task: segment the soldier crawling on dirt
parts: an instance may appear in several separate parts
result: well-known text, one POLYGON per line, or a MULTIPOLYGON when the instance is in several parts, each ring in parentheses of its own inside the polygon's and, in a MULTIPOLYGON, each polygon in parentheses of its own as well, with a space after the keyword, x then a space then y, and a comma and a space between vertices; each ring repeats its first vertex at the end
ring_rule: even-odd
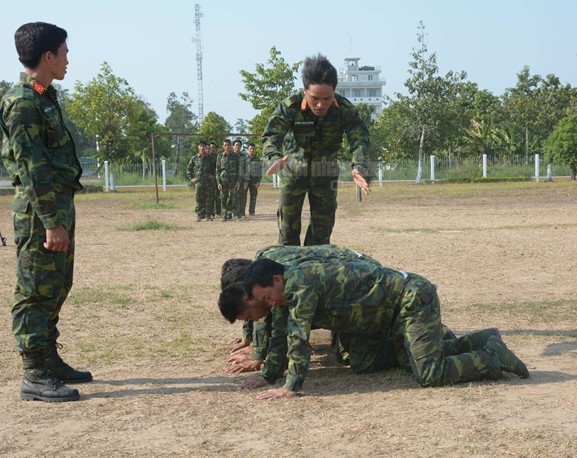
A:
POLYGON ((390 333, 393 339, 394 353, 399 366, 411 372, 422 387, 447 385, 485 379, 498 380, 502 371, 514 373, 522 378, 529 378, 529 371, 523 362, 507 348, 496 328, 485 329, 452 340, 442 340, 440 304, 435 285, 420 275, 386 268, 372 259, 345 260, 337 257, 339 247, 329 248, 329 255, 319 256, 311 252, 298 256, 279 256, 276 261, 259 253, 246 272, 243 289, 236 283, 224 289, 219 299, 219 307, 224 317, 232 323, 237 319, 257 320, 272 312, 271 344, 261 372, 250 376, 241 384, 241 389, 250 389, 276 383, 288 366, 288 372, 284 386, 261 393, 258 399, 271 399, 293 396, 302 389, 310 363, 311 349, 308 337, 313 326, 345 333, 353 338, 368 339, 376 362, 382 353, 372 345, 390 333))
MULTIPOLYGON (((366 373, 384 370, 398 366, 395 356, 392 339, 389 335, 379 336, 375 339, 349 335, 343 332, 331 332, 331 345, 339 363, 350 366, 354 373, 366 373)), ((231 340, 231 352, 228 362, 232 364, 226 369, 227 373, 251 372, 259 370, 266 357, 268 350, 271 331, 272 317, 271 313, 267 313, 266 317, 256 321, 246 320, 243 325, 242 337, 231 340)), ((363 259, 376 262, 370 257, 352 250, 331 245, 322 245, 311 247, 274 246, 265 248, 257 253, 257 258, 261 256, 274 260, 279 259, 288 260, 306 256, 310 254, 320 257, 331 255, 337 258, 347 260, 363 259)), ((243 258, 233 258, 224 262, 221 271, 221 289, 225 290, 229 286, 243 281, 251 261, 243 258)), ((450 339, 456 338, 455 334, 447 327, 443 325, 443 339, 450 339)))

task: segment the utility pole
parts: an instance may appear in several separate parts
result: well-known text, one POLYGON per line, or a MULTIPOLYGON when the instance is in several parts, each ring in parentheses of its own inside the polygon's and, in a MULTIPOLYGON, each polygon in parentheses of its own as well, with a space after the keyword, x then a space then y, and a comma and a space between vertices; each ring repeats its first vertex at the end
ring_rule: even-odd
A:
POLYGON ((198 92, 198 113, 199 123, 202 123, 204 114, 203 103, 203 82, 202 59, 202 50, 201 35, 200 22, 202 15, 201 7, 198 2, 195 6, 195 25, 196 31, 195 40, 197 49, 196 52, 197 74, 198 92))

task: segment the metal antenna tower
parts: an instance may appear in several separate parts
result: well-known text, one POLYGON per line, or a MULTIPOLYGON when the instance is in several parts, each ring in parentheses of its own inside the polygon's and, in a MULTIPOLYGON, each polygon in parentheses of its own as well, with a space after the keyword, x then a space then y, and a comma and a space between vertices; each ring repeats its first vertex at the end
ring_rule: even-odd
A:
POLYGON ((194 41, 196 42, 197 51, 196 52, 197 71, 198 93, 198 113, 199 123, 203 122, 203 83, 202 60, 202 54, 201 31, 200 27, 202 14, 201 7, 198 2, 195 6, 195 23, 196 33, 194 41))

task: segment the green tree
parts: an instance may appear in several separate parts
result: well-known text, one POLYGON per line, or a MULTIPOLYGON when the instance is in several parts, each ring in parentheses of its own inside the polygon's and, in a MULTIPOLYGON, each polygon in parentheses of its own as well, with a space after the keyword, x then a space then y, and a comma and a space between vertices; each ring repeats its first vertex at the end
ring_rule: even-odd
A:
POLYGON ((571 170, 571 180, 575 181, 577 174, 577 115, 570 115, 561 120, 549 138, 545 141, 544 146, 545 156, 544 158, 546 162, 556 164, 568 165, 571 170))
POLYGON ((98 76, 85 85, 77 81, 70 101, 67 106, 71 119, 91 137, 97 139, 99 148, 95 155, 99 159, 123 163, 132 161, 136 157, 142 157, 144 146, 141 150, 142 143, 135 139, 139 136, 149 140, 151 131, 156 127, 156 113, 144 102, 136 96, 134 91, 125 79, 116 76, 109 65, 105 61, 98 76))
POLYGON ((198 130, 198 118, 194 113, 192 107, 193 102, 188 93, 184 91, 179 99, 174 92, 170 92, 167 102, 167 109, 168 115, 165 122, 167 133, 177 134, 170 138, 170 152, 166 158, 171 165, 173 175, 178 175, 184 168, 188 159, 193 153, 191 146, 190 138, 181 134, 195 134, 198 130))
POLYGON ((468 88, 465 83, 466 72, 448 72, 445 77, 439 76, 436 60, 436 53, 429 54, 425 39, 425 26, 420 22, 417 38, 419 45, 419 49, 413 49, 408 71, 410 76, 405 83, 409 95, 396 94, 399 101, 408 108, 409 124, 412 134, 418 136, 418 165, 416 183, 421 183, 423 162, 426 149, 445 149, 454 143, 454 138, 460 133, 457 127, 464 123, 462 99, 468 88))
POLYGON ((199 128, 198 133, 205 140, 214 142, 218 145, 221 145, 223 139, 228 136, 232 129, 230 125, 223 117, 213 112, 209 112, 204 118, 199 128))
POLYGON ((282 57, 280 52, 273 46, 270 51, 270 55, 266 66, 262 64, 257 64, 254 73, 244 70, 240 71, 245 89, 245 93, 239 93, 239 97, 243 100, 249 102, 253 108, 260 112, 253 119, 248 121, 249 131, 255 134, 262 134, 274 110, 281 101, 295 92, 295 81, 302 62, 298 62, 290 66, 282 57))

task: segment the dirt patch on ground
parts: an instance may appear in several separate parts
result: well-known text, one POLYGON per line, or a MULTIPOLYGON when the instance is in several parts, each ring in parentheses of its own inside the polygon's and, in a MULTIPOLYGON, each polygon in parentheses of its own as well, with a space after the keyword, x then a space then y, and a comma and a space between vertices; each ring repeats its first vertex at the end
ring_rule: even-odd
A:
POLYGON ((47 456, 410 456, 557 456, 577 456, 577 285, 577 186, 567 182, 490 185, 393 186, 378 188, 359 205, 351 188, 342 188, 333 242, 368 253, 389 266, 423 274, 439 286, 444 322, 458 334, 498 325, 506 342, 530 367, 531 378, 476 383, 422 390, 409 375, 398 371, 358 376, 334 362, 325 332, 315 332, 313 364, 301 397, 271 402, 255 401, 255 394, 236 391, 243 377, 224 374, 229 339, 240 335, 240 324, 228 325, 216 308, 221 262, 230 257, 252 257, 259 248, 276 243, 276 190, 263 188, 255 217, 236 222, 195 222, 193 196, 187 188, 161 193, 158 206, 153 192, 82 195, 77 197, 78 231, 75 285, 61 315, 61 341, 65 346, 63 357, 73 365, 92 370, 95 382, 77 386, 83 395, 80 402, 56 404, 19 401, 21 369, 10 327, 15 251, 11 240, 10 197, 0 196, 0 230, 9 236, 9 246, 0 248, 0 303, 5 316, 0 322, 0 455, 16 457, 47 456), (161 222, 167 229, 137 231, 136 223, 161 222))

